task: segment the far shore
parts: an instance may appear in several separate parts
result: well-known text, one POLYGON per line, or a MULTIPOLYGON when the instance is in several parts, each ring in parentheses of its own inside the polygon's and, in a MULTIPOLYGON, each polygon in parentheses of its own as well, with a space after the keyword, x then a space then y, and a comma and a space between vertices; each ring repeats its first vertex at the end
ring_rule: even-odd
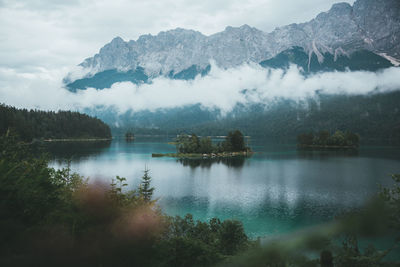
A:
POLYGON ((65 139, 45 139, 41 141, 46 142, 85 142, 102 141, 110 141, 113 139, 111 138, 67 138, 65 139))
POLYGON ((343 146, 323 145, 301 145, 299 144, 297 145, 298 149, 315 150, 356 150, 359 148, 356 146, 343 146))

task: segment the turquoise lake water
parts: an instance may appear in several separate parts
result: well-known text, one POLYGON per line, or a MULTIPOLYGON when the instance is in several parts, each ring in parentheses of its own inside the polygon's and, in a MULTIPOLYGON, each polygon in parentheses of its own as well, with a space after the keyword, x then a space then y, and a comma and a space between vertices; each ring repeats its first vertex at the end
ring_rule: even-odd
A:
POLYGON ((170 215, 184 215, 190 212, 197 220, 208 220, 213 217, 224 219, 237 219, 242 221, 249 236, 253 237, 286 234, 307 227, 330 221, 338 214, 360 207, 379 190, 379 185, 388 186, 392 184, 390 174, 400 173, 400 149, 395 147, 364 146, 358 152, 344 151, 298 151, 295 144, 279 144, 261 140, 251 140, 250 145, 256 154, 249 158, 237 158, 218 160, 180 160, 173 158, 152 158, 150 153, 175 152, 175 147, 168 144, 168 138, 137 138, 133 143, 122 140, 114 140, 110 142, 50 144, 49 149, 54 158, 49 165, 57 168, 65 166, 67 159, 71 159, 71 169, 93 180, 100 180, 108 182, 117 175, 126 177, 131 188, 135 188, 139 183, 145 167, 149 168, 152 179, 152 185, 156 188, 154 195, 164 212, 170 215))

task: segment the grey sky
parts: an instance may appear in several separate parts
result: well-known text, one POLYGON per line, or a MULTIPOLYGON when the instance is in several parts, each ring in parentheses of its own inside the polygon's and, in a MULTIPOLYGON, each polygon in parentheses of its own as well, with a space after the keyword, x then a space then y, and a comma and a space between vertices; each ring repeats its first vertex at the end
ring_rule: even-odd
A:
MULTIPOLYGON (((333 0, 206 0, 199 1, 186 0, 0 0, 0 102, 21 107, 32 107, 57 109, 58 104, 52 97, 63 95, 62 80, 71 69, 86 58, 94 55, 105 44, 118 35, 126 40, 137 39, 140 35, 149 33, 153 34, 178 27, 197 30, 208 35, 224 30, 226 26, 239 26, 246 24, 268 32, 279 26, 307 21, 315 17, 318 13, 329 10, 332 4, 339 1, 333 0)), ((352 4, 355 0, 347 0, 352 4)), ((63 102, 63 96, 58 101, 63 102)))
MULTIPOLYGON (((116 36, 120 36, 126 40, 137 39, 140 35, 149 33, 156 34, 161 31, 178 27, 194 29, 206 34, 211 34, 222 30, 227 26, 237 26, 248 24, 265 31, 271 31, 276 27, 296 22, 303 22, 311 19, 316 16, 319 12, 328 10, 336 0, 305 0, 301 1, 283 0, 206 0, 199 1, 185 0, 80 0, 0 0, 0 67, 31 73, 37 71, 37 68, 54 68, 67 67, 78 64, 85 58, 93 55, 106 43, 116 36)), ((355 1, 346 1, 351 3, 355 1)))

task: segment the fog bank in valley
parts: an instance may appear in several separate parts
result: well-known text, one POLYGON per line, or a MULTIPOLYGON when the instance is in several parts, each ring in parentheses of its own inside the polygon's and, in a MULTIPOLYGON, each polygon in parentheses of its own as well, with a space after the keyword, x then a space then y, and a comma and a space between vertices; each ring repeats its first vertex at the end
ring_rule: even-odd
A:
POLYGON ((301 101, 307 98, 314 97, 317 93, 330 94, 343 94, 360 95, 389 92, 400 89, 400 68, 393 67, 375 73, 365 71, 327 72, 304 76, 296 66, 291 66, 288 70, 272 69, 265 69, 257 65, 243 65, 236 68, 222 69, 213 64, 209 75, 188 81, 182 80, 173 80, 163 77, 155 78, 148 84, 137 85, 130 82, 115 83, 109 88, 101 90, 90 88, 73 93, 65 89, 61 81, 67 70, 50 71, 38 70, 39 74, 33 75, 13 72, 2 69, 0 73, 0 98, 2 103, 19 107, 52 110, 66 109, 75 110, 82 110, 86 108, 111 107, 121 113, 131 110, 136 111, 172 108, 195 104, 201 104, 202 108, 219 109, 224 113, 228 113, 238 104, 270 104, 282 99, 301 101))

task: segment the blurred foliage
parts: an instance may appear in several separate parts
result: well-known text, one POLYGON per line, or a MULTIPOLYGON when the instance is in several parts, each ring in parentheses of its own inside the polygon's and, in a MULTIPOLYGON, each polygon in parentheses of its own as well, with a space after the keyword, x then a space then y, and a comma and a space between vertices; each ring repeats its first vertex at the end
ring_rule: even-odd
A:
POLYGON ((190 213, 184 217, 170 217, 163 214, 152 197, 151 179, 147 169, 143 175, 141 184, 136 190, 127 190, 126 178, 117 176, 109 185, 99 182, 89 183, 87 179, 71 171, 69 163, 65 169, 57 170, 48 167, 46 159, 32 156, 29 146, 11 134, 0 137, 0 266, 216 266, 371 266, 400 266, 397 258, 387 258, 398 247, 400 208, 400 175, 393 175, 395 185, 391 188, 383 188, 378 197, 357 212, 346 213, 340 216, 333 222, 296 233, 280 237, 254 241, 249 240, 245 233, 242 223, 234 220, 219 221, 216 217, 207 222, 195 221, 190 213), (380 238, 389 238, 391 242, 389 247, 381 247, 376 241, 380 238))
POLYGON ((330 223, 292 234, 264 241, 258 246, 232 258, 227 262, 222 263, 221 266, 244 266, 248 267, 269 266, 315 266, 330 267, 334 266, 341 267, 390 266, 400 266, 400 259, 398 254, 400 228, 400 175, 392 175, 395 182, 393 188, 383 188, 377 197, 369 202, 361 210, 343 214, 334 221, 330 223), (384 244, 378 241, 383 240, 384 244))
MULTIPOLYGON (((400 174, 391 175, 396 185, 391 188, 382 188, 381 192, 380 193, 380 197, 388 204, 391 209, 390 216, 390 221, 391 227, 399 231, 400 231, 400 174)), ((400 235, 398 237, 400 240, 400 235)))
POLYGON ((68 164, 66 168, 59 170, 49 168, 46 159, 32 156, 29 146, 14 135, 0 136, 0 266, 185 266, 209 266, 225 260, 226 258, 245 250, 251 245, 240 222, 231 220, 221 221, 213 218, 208 222, 194 221, 191 215, 184 217, 169 217, 163 214, 152 198, 153 189, 148 168, 144 173, 141 184, 134 190, 127 190, 126 178, 117 176, 109 185, 98 182, 90 183, 84 177, 72 172, 68 164))

